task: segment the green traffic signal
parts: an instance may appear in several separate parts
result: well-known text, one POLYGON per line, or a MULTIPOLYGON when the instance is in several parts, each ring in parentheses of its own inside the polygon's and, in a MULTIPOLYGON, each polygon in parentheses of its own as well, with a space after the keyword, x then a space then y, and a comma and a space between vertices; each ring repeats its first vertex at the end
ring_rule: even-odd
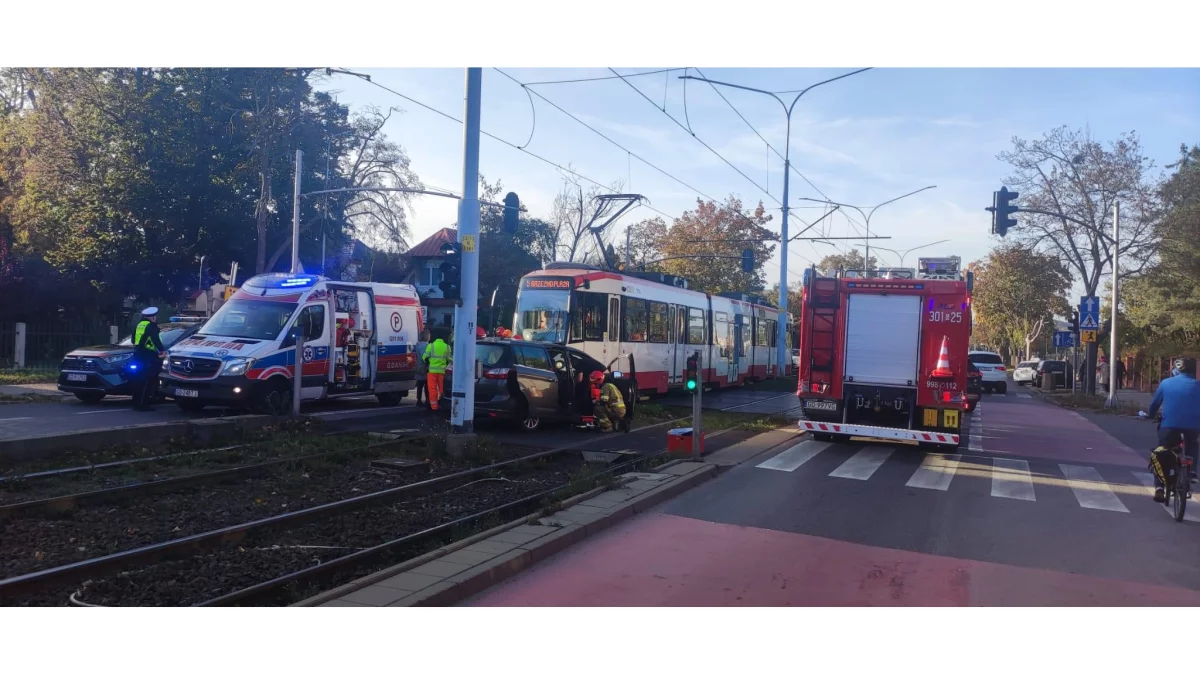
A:
POLYGON ((693 390, 696 388, 696 384, 695 380, 688 380, 686 384, 686 385, 689 390, 693 390))

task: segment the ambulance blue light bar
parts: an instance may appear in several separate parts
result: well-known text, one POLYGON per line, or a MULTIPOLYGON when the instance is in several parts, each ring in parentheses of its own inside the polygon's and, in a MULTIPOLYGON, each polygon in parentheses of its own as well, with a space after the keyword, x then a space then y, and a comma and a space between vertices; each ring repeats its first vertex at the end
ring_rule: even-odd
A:
POLYGON ((280 288, 296 288, 309 287, 316 283, 317 279, 316 277, 292 277, 280 280, 279 285, 280 288))

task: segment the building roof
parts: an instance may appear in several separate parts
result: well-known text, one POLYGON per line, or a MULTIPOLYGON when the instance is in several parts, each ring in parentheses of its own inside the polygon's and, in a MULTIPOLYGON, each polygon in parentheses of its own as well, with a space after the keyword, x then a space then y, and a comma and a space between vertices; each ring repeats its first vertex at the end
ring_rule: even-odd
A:
POLYGON ((422 257, 438 257, 442 256, 441 249, 445 243, 457 243, 457 229, 449 227, 443 227, 432 235, 411 248, 406 255, 411 258, 422 257))

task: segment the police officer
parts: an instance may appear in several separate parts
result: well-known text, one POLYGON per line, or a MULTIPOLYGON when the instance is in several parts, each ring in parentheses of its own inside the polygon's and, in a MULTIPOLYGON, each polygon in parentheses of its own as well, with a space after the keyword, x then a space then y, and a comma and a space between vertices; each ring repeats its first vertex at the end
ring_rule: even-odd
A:
POLYGON ((147 307, 141 313, 142 317, 134 331, 133 342, 135 349, 133 358, 141 379, 135 380, 134 395, 135 404, 134 411, 149 411, 157 395, 157 388, 162 359, 167 355, 162 344, 157 321, 158 307, 147 307))

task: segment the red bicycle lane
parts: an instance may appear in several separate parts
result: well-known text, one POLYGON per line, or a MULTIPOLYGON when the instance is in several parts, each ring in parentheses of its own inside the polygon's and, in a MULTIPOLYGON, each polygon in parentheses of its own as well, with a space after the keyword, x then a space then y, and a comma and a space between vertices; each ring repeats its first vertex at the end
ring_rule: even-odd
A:
POLYGON ((980 407, 973 433, 980 433, 983 451, 989 454, 1008 455, 1072 463, 1120 465, 1142 469, 1146 467, 1149 449, 1154 444, 1154 427, 1147 424, 1146 438, 1147 448, 1144 453, 1131 448, 1076 412, 1043 402, 1034 400, 1030 401, 994 403, 980 407))

